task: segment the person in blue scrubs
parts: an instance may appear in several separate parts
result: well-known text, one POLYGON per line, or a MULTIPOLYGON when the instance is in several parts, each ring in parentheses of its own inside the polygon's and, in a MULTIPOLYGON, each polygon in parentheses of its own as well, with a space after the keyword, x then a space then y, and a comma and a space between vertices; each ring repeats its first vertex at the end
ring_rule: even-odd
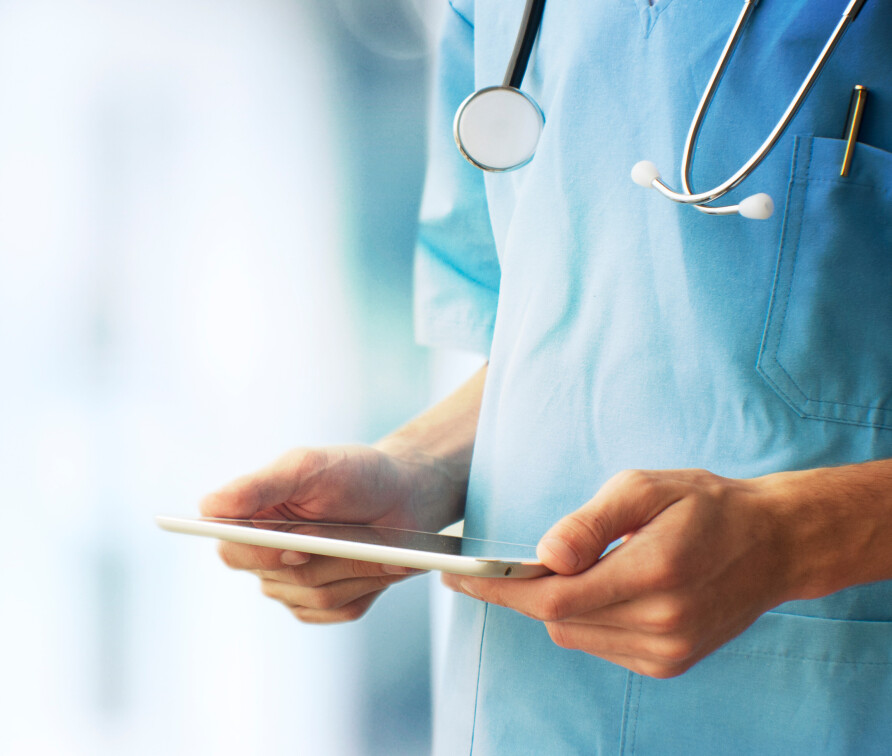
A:
MULTIPOLYGON (((529 580, 444 579, 457 595, 435 737, 439 754, 633 753, 638 754, 884 754, 892 749, 892 68, 892 16, 879 0, 867 4, 773 153, 729 198, 765 191, 778 208, 768 221, 706 216, 632 184, 628 171, 641 159, 676 168, 693 111, 739 11, 739 3, 690 0, 553 2, 547 6, 524 86, 541 104, 547 121, 534 160, 516 172, 484 175, 466 162, 452 144, 451 121, 457 107, 475 88, 500 83, 521 17, 523 0, 453 0, 444 23, 417 267, 417 334, 422 343, 476 350, 488 358, 487 366, 453 396, 375 445, 300 449, 206 498, 203 513, 232 518, 271 508, 286 516, 369 522, 435 530, 464 517, 466 536, 538 544, 538 554, 555 575, 529 580), (856 83, 871 90, 850 171, 840 177, 848 99, 856 83)), ((720 183, 753 153, 777 121, 843 11, 839 0, 762 0, 721 84, 698 142, 693 173, 694 188, 720 183)), ((406 576, 401 569, 224 543, 220 553, 229 565, 258 572, 265 591, 305 622, 335 622, 361 617, 382 589, 406 576)))

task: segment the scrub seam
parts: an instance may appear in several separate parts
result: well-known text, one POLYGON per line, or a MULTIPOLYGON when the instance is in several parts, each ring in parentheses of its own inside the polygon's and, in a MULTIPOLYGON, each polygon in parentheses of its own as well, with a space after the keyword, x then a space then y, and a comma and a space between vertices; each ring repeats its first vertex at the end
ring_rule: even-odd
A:
MULTIPOLYGON (((809 397, 802 389, 775 356, 774 360, 781 371, 790 381, 793 386, 800 392, 806 403, 821 404, 871 410, 885 413, 891 411, 883 406, 875 405, 862 405, 833 400, 820 400, 809 397)), ((829 419, 835 419, 829 416, 809 415, 816 417, 826 417, 829 419)), ((881 425, 880 427, 886 427, 881 425)))
POLYGON ((648 39, 656 25, 658 18, 666 8, 670 5, 672 0, 662 0, 658 3, 652 4, 643 0, 633 0, 640 19, 644 25, 644 39, 648 39))
POLYGON ((425 319, 424 321, 416 320, 415 332, 417 342, 422 345, 451 346, 479 353, 485 356, 490 354, 494 331, 494 323, 490 322, 458 321, 443 319, 425 319))
MULTIPOLYGON (((804 212, 799 212, 798 217, 798 224, 796 230, 796 243, 792 251, 793 257, 788 281, 782 305, 782 315, 777 334, 777 338, 771 355, 775 363, 787 374, 777 357, 781 338, 783 332, 788 311, 789 299, 791 295, 796 266, 799 256, 801 240, 801 231, 804 212)), ((814 145, 813 140, 809 146, 808 160, 804 169, 805 173, 802 192, 806 191, 808 175, 810 168, 814 145)), ((788 375, 794 386, 798 388, 792 378, 788 375)), ((798 173, 794 165, 794 176, 798 173)), ((806 400, 809 398, 803 393, 806 400)), ((798 160, 798 149, 797 151, 797 162, 798 160)))
MULTIPOLYGON (((774 303, 778 296, 782 270, 782 257, 779 252, 769 306, 769 310, 760 352, 765 354, 771 348, 772 336, 771 326, 774 319, 774 303)), ((783 227, 781 231, 780 249, 782 251, 787 235, 793 193, 796 183, 796 177, 799 154, 799 136, 794 139, 794 150, 793 163, 791 167, 791 177, 788 187, 783 227)))
MULTIPOLYGON (((795 407, 795 400, 774 381, 766 376, 767 382, 773 387, 775 391, 794 406, 798 415, 803 418, 808 419, 822 420, 855 426, 873 428, 884 430, 892 430, 892 425, 847 419, 834 416, 801 410, 795 407)), ((882 408, 869 408, 885 412, 890 411, 882 408)), ((813 401, 806 397, 806 403, 813 401)), ((779 366, 782 371, 784 369, 779 366)))
POLYGON ((876 662, 849 660, 830 659, 789 654, 776 653, 765 651, 754 651, 748 652, 728 650, 721 650, 722 655, 731 655, 746 658, 751 658, 755 657, 764 658, 772 658, 789 659, 795 661, 805 661, 818 662, 826 664, 839 664, 852 666, 879 667, 888 667, 892 666, 892 660, 885 662, 876 662))
POLYGON ((460 11, 455 7, 453 0, 449 0, 449 5, 456 15, 468 25, 472 29, 474 29, 474 24, 460 11))
POLYGON ((487 602, 484 606, 484 613, 480 639, 480 649, 478 657, 478 666, 473 713, 472 726, 469 755, 473 753, 475 735, 476 731, 477 713, 479 697, 481 672, 482 666, 482 658, 486 624, 488 616, 489 605, 487 602))
MULTIPOLYGON (((439 263, 448 268, 460 278, 482 288, 488 292, 493 294, 498 295, 500 290, 500 286, 493 287, 478 276, 473 275, 468 271, 464 269, 454 262, 451 255, 441 246, 430 241, 424 240, 420 240, 417 246, 419 251, 427 253, 439 263)), ((494 268, 498 268, 499 277, 501 277, 501 266, 497 263, 494 268)))
POLYGON ((637 730, 637 724, 640 700, 642 687, 640 679, 633 673, 633 683, 635 683, 635 696, 632 717, 632 727, 633 725, 630 755, 634 756, 636 750, 637 730))
MULTIPOLYGON (((782 366, 778 363, 777 355, 790 292, 788 288, 785 296, 781 289, 784 265, 784 257, 783 252, 791 229, 793 200, 799 169, 801 139, 797 136, 794 140, 794 150, 790 181, 788 188, 786 206, 774 281, 760 354, 757 364, 760 373, 774 390, 802 417, 806 417, 789 394, 781 388, 762 365, 762 356, 779 367, 785 373, 782 366), (783 312, 781 323, 776 330, 772 327, 775 323, 778 309, 783 312)), ((801 214, 796 238, 801 235, 801 214)))
POLYGON ((879 188, 874 184, 849 181, 841 181, 837 179, 827 178, 809 178, 809 183, 824 183, 837 184, 842 186, 859 187, 873 190, 879 188))
MULTIPOLYGON (((794 216, 794 222, 799 222, 795 229, 786 225, 790 220, 797 188, 804 194, 809 184, 820 179, 811 179, 810 172, 814 149, 814 139, 810 140, 807 158, 800 167, 801 137, 796 137, 790 185, 788 190, 785 227, 782 232, 778 262, 761 352, 799 394, 801 399, 797 400, 768 373, 760 358, 757 364, 760 373, 769 385, 794 409, 800 417, 882 429, 892 429, 889 424, 842 418, 814 411, 814 405, 825 405, 867 410, 885 414, 891 410, 880 406, 862 405, 837 401, 813 399, 805 393, 778 358, 781 337, 783 333, 797 264, 801 249, 801 232, 804 213, 804 196, 801 203, 803 210, 794 216), (784 252, 788 239, 795 235, 796 242, 790 253, 792 257, 787 284, 781 289, 784 270, 784 252), (782 314, 778 323, 775 314, 779 310, 782 314)), ((823 179, 829 183, 838 183, 831 179, 823 179)))
MULTIPOLYGON (((635 687, 635 676, 632 671, 628 671, 627 676, 626 689, 624 698, 622 719, 620 733, 619 753, 622 754, 626 753, 626 749, 627 734, 632 726, 631 746, 630 755, 634 752, 634 737, 637 730, 637 697, 634 704, 632 703, 633 691, 635 687)), ((640 696, 640 685, 637 691, 640 696)))
POLYGON ((485 320, 461 320, 445 318, 428 318, 427 322, 459 327, 471 327, 475 328, 480 327, 487 328, 492 331, 493 325, 493 319, 489 318, 485 320))
POLYGON ((631 735, 629 752, 630 756, 634 756, 636 747, 638 711, 642 686, 640 680, 635 673, 630 672, 631 683, 635 693, 630 692, 630 698, 634 695, 634 700, 630 707, 630 719, 631 735))
MULTIPOLYGON (((783 365, 778 358, 780 336, 783 331, 788 310, 788 304, 792 289, 792 285, 795 277, 795 268, 800 255, 802 217, 804 216, 804 199, 803 201, 803 212, 799 214, 799 231, 794 252, 787 293, 783 306, 783 316, 778 331, 777 343, 772 355, 773 360, 794 387, 800 392, 806 403, 824 404, 887 412, 888 410, 881 406, 863 405, 832 400, 821 400, 810 397, 790 374, 783 365)), ((802 178, 803 192, 807 192, 807 185, 821 179, 811 179, 808 174, 810 169, 811 159, 814 145, 812 141, 808 165, 805 169, 806 173, 802 178)), ((811 414, 810 417, 833 420, 833 417, 811 414)), ((830 180, 824 180, 830 183, 834 183, 830 180)), ((888 427, 881 425, 877 427, 888 427)))

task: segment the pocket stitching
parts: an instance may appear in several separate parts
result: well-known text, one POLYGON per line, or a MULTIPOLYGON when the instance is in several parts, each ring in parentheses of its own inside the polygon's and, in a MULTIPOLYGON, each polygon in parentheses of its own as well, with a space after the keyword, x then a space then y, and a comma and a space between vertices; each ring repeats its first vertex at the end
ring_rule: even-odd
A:
POLYGON ((831 421, 846 424, 892 430, 892 423, 859 421, 828 414, 822 414, 812 405, 827 405, 831 407, 848 407, 885 414, 892 412, 892 408, 875 405, 864 405, 833 400, 822 400, 809 397, 777 357, 788 312, 789 301, 795 277, 796 266, 799 260, 805 209, 805 195, 809 184, 818 182, 843 184, 876 190, 874 185, 810 177, 810 171, 815 144, 814 138, 810 140, 808 153, 800 177, 799 170, 801 137, 796 136, 794 142, 794 155, 788 192, 784 227, 781 236, 781 251, 779 255, 762 346, 756 368, 762 377, 794 410, 800 417, 831 421), (788 229, 797 241, 791 250, 792 258, 788 280, 782 299, 777 298, 777 308, 781 313, 775 336, 771 332, 776 320, 774 304, 779 290, 783 265, 783 249, 786 243, 788 229), (767 357, 775 368, 783 374, 800 395, 799 402, 769 374, 763 362, 763 356, 767 357), (801 186, 802 196, 801 202, 802 210, 796 219, 797 225, 794 231, 786 226, 793 209, 794 194, 797 186, 801 186))
MULTIPOLYGON (((777 383, 762 366, 762 354, 764 354, 787 376, 806 402, 810 399, 789 375, 777 358, 780 344, 780 338, 786 319, 793 278, 792 271, 785 293, 780 290, 783 257, 779 254, 776 268, 774 286, 769 304, 769 315, 766 322, 762 353, 756 365, 760 373, 769 383, 797 412, 802 417, 806 417, 803 411, 797 407, 792 396, 777 383), (772 336, 772 325, 776 319, 773 304, 778 293, 782 295, 784 299, 778 299, 777 304, 782 314, 780 324, 776 331, 777 336, 772 336), (764 352, 765 348, 771 352, 764 352)), ((800 149, 799 151, 800 138, 797 136, 794 141, 794 156, 787 196, 784 224, 781 236, 781 250, 785 244, 793 203, 793 198, 799 172, 800 149)), ((796 230, 796 245, 793 261, 794 271, 801 240, 801 229, 804 213, 800 213, 796 230)), ((807 177, 813 149, 813 141, 810 147, 805 172, 807 177)))
POLYGON ((747 658, 755 657, 789 659, 795 661, 805 661, 816 662, 826 664, 840 664, 854 666, 887 667, 892 667, 892 661, 880 662, 861 661, 844 659, 830 659, 824 658, 782 653, 774 653, 766 651, 752 651, 748 652, 720 649, 717 653, 725 655, 729 655, 747 658))

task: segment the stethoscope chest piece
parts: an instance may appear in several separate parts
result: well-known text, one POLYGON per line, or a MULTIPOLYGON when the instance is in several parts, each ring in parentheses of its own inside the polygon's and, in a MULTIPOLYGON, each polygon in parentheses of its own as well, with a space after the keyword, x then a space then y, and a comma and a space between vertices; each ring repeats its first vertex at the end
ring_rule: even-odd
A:
POLYGON ((454 121, 454 137, 459 150, 472 164, 486 171, 497 172, 509 171, 526 165, 533 158, 544 124, 544 116, 538 104, 529 96, 518 89, 508 86, 493 86, 476 91, 467 98, 457 110, 454 121))

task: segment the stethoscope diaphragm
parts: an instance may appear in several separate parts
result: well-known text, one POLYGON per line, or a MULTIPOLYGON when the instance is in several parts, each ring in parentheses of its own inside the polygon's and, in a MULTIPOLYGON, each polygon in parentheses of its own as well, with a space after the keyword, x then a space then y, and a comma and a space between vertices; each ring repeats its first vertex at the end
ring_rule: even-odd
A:
POLYGON ((533 158, 544 124, 544 116, 540 107, 530 96, 516 88, 508 86, 493 86, 476 91, 467 98, 458 109, 454 121, 454 137, 459 150, 472 164, 486 171, 498 172, 509 171, 526 165, 533 158))

